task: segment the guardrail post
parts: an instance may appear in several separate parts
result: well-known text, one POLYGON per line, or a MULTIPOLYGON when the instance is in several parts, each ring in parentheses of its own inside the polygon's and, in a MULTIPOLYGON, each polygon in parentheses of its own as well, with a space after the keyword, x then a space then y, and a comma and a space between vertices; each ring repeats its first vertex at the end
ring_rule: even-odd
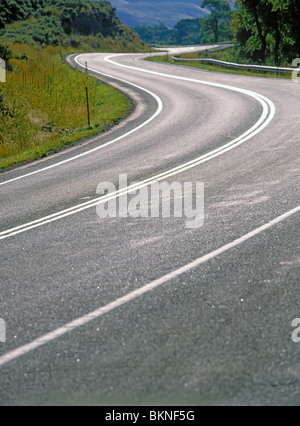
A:
POLYGON ((280 76, 279 75, 279 70, 281 61, 281 57, 279 56, 278 55, 277 66, 277 70, 276 77, 280 76))

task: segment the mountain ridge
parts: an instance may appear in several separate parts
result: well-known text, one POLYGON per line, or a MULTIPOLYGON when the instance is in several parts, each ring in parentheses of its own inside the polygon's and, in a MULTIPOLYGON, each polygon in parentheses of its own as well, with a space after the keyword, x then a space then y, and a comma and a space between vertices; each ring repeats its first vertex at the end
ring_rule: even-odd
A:
POLYGON ((202 18, 208 16, 209 12, 201 7, 201 0, 177 0, 173 1, 163 0, 154 0, 150 1, 142 0, 110 0, 111 5, 116 8, 118 17, 128 26, 133 27, 140 25, 147 26, 153 26, 162 23, 169 28, 173 28, 180 20, 185 19, 202 18))

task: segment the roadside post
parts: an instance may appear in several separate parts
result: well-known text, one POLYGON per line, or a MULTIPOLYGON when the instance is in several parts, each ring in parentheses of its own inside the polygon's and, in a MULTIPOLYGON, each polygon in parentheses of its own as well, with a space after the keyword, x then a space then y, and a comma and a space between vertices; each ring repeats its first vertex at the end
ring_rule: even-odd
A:
POLYGON ((90 126, 90 114, 89 103, 89 99, 88 88, 86 85, 86 94, 87 108, 88 124, 89 128, 90 126))
POLYGON ((0 60, 0 83, 5 83, 6 81, 6 66, 5 62, 1 57, 0 60))
POLYGON ((277 70, 276 77, 280 76, 279 75, 279 70, 281 62, 281 58, 282 57, 278 56, 277 63, 277 70))

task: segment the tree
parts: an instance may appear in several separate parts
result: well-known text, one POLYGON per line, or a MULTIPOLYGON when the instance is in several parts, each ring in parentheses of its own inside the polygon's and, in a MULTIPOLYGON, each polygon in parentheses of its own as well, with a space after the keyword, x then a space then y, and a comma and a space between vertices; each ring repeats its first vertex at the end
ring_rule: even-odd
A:
POLYGON ((207 37, 207 41, 212 41, 216 43, 219 41, 220 36, 221 32, 226 34, 226 29, 229 36, 229 29, 230 23, 232 19, 232 12, 230 6, 229 1, 219 0, 203 0, 201 6, 202 8, 206 8, 210 11, 210 15, 206 18, 202 18, 202 25, 203 27, 201 31, 202 34, 207 37), (213 33, 213 40, 209 40, 209 32, 213 33))
POLYGON ((45 0, 1 0, 0 19, 0 28, 4 28, 6 24, 19 20, 27 19, 31 14, 40 8, 45 6, 45 0))
POLYGON ((137 26, 133 28, 139 35, 144 42, 150 44, 175 44, 180 43, 178 36, 177 31, 169 29, 163 24, 161 24, 153 27, 149 26, 137 26))
MULTIPOLYGON (((237 4, 239 8, 235 15, 233 26, 236 36, 238 42, 245 43, 245 51, 251 55, 254 60, 259 60, 264 63, 266 58, 267 42, 268 29, 267 27, 264 7, 270 6, 269 0, 238 0, 237 4)), ((268 13, 270 13, 270 8, 268 8, 268 13)))
POLYGON ((300 29, 299 25, 300 15, 300 4, 299 0, 268 0, 272 2, 273 9, 273 13, 277 17, 276 21, 278 22, 278 35, 279 51, 280 51, 291 60, 297 56, 298 58, 300 55, 300 29))
POLYGON ((278 58, 284 56, 290 61, 293 57, 299 56, 300 52, 300 31, 299 27, 300 11, 300 7, 299 0, 237 0, 238 9, 234 14, 234 19, 232 25, 232 29, 237 43, 237 47, 240 47, 240 52, 244 51, 252 60, 264 63, 267 61, 274 64, 278 64, 278 58))
POLYGON ((174 28, 175 28, 178 43, 183 44, 197 44, 201 42, 201 37, 200 33, 201 25, 201 19, 183 19, 176 24, 174 28))

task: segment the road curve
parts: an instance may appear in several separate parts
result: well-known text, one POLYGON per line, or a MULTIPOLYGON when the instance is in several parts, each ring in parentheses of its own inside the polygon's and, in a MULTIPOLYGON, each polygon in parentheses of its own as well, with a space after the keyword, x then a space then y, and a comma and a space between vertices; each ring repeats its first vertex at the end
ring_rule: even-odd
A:
POLYGON ((0 197, 1 293, 0 316, 6 323, 6 343, 0 342, 0 404, 94 404, 287 405, 298 405, 300 401, 299 345, 292 340, 292 321, 300 316, 298 289, 300 276, 299 237, 299 176, 298 111, 300 104, 300 91, 293 81, 240 76, 143 61, 144 55, 88 54, 70 58, 71 63, 84 67, 86 62, 91 74, 121 89, 135 100, 136 107, 131 116, 105 134, 49 158, 0 174, 0 197), (98 183, 109 181, 118 188, 119 174, 128 174, 128 186, 138 182, 141 189, 155 181, 180 182, 203 182, 205 187, 205 215, 203 227, 187 230, 185 218, 98 218, 96 211, 98 183))

